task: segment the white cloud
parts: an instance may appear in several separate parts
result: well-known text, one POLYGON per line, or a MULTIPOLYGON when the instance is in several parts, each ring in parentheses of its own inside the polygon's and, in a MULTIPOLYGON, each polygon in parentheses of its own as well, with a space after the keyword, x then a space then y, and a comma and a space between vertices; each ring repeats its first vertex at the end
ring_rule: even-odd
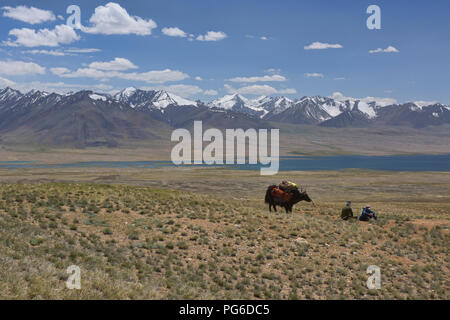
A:
POLYGON ((111 78, 115 78, 128 80, 139 81, 155 84, 168 82, 179 81, 189 78, 189 75, 177 70, 166 69, 164 70, 157 70, 140 73, 135 72, 127 73, 116 71, 107 71, 91 68, 80 68, 75 71, 72 71, 66 68, 50 68, 51 72, 54 74, 64 78, 92 78, 101 80, 111 78))
POLYGON ((15 61, 9 60, 7 61, 0 61, 0 74, 9 75, 24 75, 41 74, 45 74, 45 68, 35 63, 31 62, 15 61))
POLYGON ((348 97, 344 96, 341 92, 334 92, 332 96, 330 97, 337 101, 341 101, 343 102, 347 100, 351 101, 355 101, 358 100, 363 103, 366 104, 371 102, 375 102, 380 106, 386 106, 394 104, 398 103, 397 102, 397 100, 393 98, 388 98, 374 97, 368 96, 364 98, 360 98, 348 97))
POLYGON ((149 83, 163 83, 167 82, 180 81, 190 77, 189 75, 177 70, 166 69, 164 70, 150 71, 142 73, 122 73, 117 76, 120 78, 130 80, 141 81, 149 83))
POLYGON ((0 87, 9 87, 15 85, 15 82, 5 78, 1 77, 0 78, 0 87))
POLYGON ((163 86, 149 87, 144 87, 140 89, 145 90, 163 90, 172 93, 181 97, 186 98, 187 98, 204 92, 203 91, 200 87, 194 85, 176 84, 174 85, 163 86))
POLYGON ((334 78, 334 80, 338 81, 342 80, 346 80, 346 78, 344 77, 338 77, 334 78))
POLYGON ((415 104, 419 107, 421 108, 425 106, 433 105, 439 103, 436 101, 414 101, 414 105, 415 104))
POLYGON ((39 54, 45 55, 58 56, 65 56, 65 53, 60 51, 52 50, 27 50, 29 51, 25 51, 22 53, 39 54))
POLYGON ((384 49, 380 48, 378 48, 374 50, 369 50, 369 53, 398 53, 399 51, 399 50, 392 46, 388 46, 388 47, 384 49))
POLYGON ((177 27, 170 27, 168 28, 164 28, 162 29, 162 33, 168 36, 175 37, 181 37, 183 38, 188 36, 185 32, 177 27))
POLYGON ((260 37, 260 39, 266 41, 264 40, 269 40, 268 37, 264 36, 260 37))
POLYGON ((22 21, 31 24, 37 24, 42 23, 48 21, 55 21, 56 18, 52 11, 39 9, 34 7, 29 7, 21 5, 14 8, 12 7, 6 6, 1 9, 5 10, 3 16, 22 21))
MULTIPOLYGON (((99 90, 103 92, 110 90, 114 87, 108 85, 100 84, 95 85, 85 84, 80 84, 66 83, 61 81, 59 82, 51 82, 31 81, 33 82, 16 83, 10 86, 23 92, 27 92, 31 90, 38 90, 42 91, 60 93, 64 93, 72 91, 77 91, 85 89, 88 90, 99 90)), ((1 79, 0 84, 1 86, 1 79)))
POLYGON ((286 88, 288 89, 284 89, 278 90, 279 95, 280 94, 295 94, 297 93, 296 89, 290 88, 286 88))
POLYGON ((291 88, 278 90, 275 88, 268 85, 257 85, 245 86, 240 88, 234 89, 231 85, 225 84, 224 86, 227 91, 231 94, 232 94, 236 93, 246 95, 244 94, 257 95, 261 95, 284 94, 295 94, 297 90, 291 88))
POLYGON ((113 89, 113 86, 104 84, 99 84, 94 86, 96 87, 94 88, 101 90, 103 90, 104 91, 113 89))
POLYGON ((212 89, 210 90, 206 90, 204 91, 204 95, 214 96, 218 95, 218 91, 212 89))
POLYGON ((317 42, 314 42, 309 45, 304 47, 305 50, 322 50, 334 48, 342 48, 344 47, 340 44, 333 44, 317 42))
POLYGON ((270 68, 266 70, 264 70, 265 73, 274 74, 279 74, 281 73, 281 69, 270 68))
POLYGON ((9 35, 16 37, 15 41, 9 40, 3 43, 9 46, 20 46, 31 47, 46 46, 55 47, 61 44, 69 44, 80 39, 80 38, 72 28, 66 25, 57 25, 53 30, 45 29, 39 29, 36 33, 36 30, 27 28, 17 29, 13 29, 9 31, 9 35))
POLYGON ((82 27, 82 31, 87 33, 111 35, 115 34, 122 35, 126 34, 147 35, 151 35, 153 29, 157 27, 157 24, 151 19, 146 20, 137 16, 130 16, 126 10, 116 3, 111 2, 103 6, 99 6, 96 8, 94 13, 89 20, 91 25, 90 27, 82 27))
POLYGON ((94 53, 103 51, 101 49, 93 48, 69 48, 71 49, 66 49, 65 52, 74 53, 94 53))
POLYGON ((197 76, 196 75, 195 80, 200 81, 204 80, 199 76, 197 76))
POLYGON ((199 35, 196 39, 196 40, 201 41, 219 41, 224 39, 228 37, 227 36, 224 32, 220 31, 209 31, 204 35, 199 35))
POLYGON ((245 77, 237 77, 225 80, 227 81, 234 82, 248 83, 261 82, 282 82, 287 80, 284 76, 278 75, 267 75, 263 76, 245 77))
POLYGON ((304 73, 305 77, 312 78, 323 78, 324 76, 323 74, 319 73, 305 73, 305 75, 304 73))
POLYGON ((89 68, 100 70, 111 71, 124 71, 130 69, 137 69, 138 67, 132 63, 132 62, 125 58, 115 58, 115 59, 109 62, 92 62, 89 66, 89 68))
POLYGON ((56 75, 60 76, 67 73, 70 73, 70 70, 67 68, 61 67, 57 67, 55 68, 50 68, 51 73, 55 74, 56 75))

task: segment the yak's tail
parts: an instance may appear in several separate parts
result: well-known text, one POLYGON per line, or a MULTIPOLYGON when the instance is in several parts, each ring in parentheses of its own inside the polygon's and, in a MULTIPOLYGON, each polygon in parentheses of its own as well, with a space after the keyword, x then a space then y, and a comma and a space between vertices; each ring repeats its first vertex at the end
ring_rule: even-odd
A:
POLYGON ((266 192, 265 199, 265 203, 270 203, 271 194, 271 190, 276 187, 276 185, 273 185, 269 186, 266 192))

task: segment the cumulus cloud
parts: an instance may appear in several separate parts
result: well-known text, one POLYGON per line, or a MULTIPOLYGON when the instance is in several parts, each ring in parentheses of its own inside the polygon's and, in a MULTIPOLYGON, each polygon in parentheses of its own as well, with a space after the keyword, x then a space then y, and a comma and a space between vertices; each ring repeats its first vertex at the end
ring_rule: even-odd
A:
POLYGON ((200 81, 204 80, 199 76, 197 76, 196 75, 195 80, 200 81))
POLYGON ((206 90, 204 91, 204 95, 213 96, 214 96, 218 95, 218 91, 211 89, 210 90, 206 90))
POLYGON ((0 78, 0 87, 10 87, 15 85, 15 82, 5 78, 1 77, 0 78))
POLYGON ((196 39, 196 40, 201 41, 219 41, 224 39, 228 37, 227 36, 224 32, 220 31, 209 31, 204 35, 199 35, 196 39))
POLYGON ((380 48, 375 49, 373 50, 369 50, 369 53, 396 53, 400 52, 399 50, 392 46, 388 46, 388 47, 384 49, 380 48))
POLYGON ((257 85, 245 86, 237 89, 232 87, 231 85, 225 84, 224 86, 229 93, 234 94, 236 93, 246 95, 244 94, 255 95, 261 95, 284 94, 293 94, 297 93, 295 89, 284 89, 278 90, 275 88, 271 86, 267 85, 257 85))
POLYGON ((182 30, 177 27, 170 27, 168 28, 164 28, 162 29, 162 33, 168 36, 175 37, 180 37, 184 38, 188 36, 189 35, 182 30))
POLYGON ((82 31, 93 34, 118 35, 130 34, 143 35, 151 35, 153 29, 157 27, 156 22, 151 19, 146 20, 137 16, 130 16, 126 10, 117 3, 110 2, 103 6, 98 6, 89 21, 92 26, 86 27, 82 27, 82 31))
POLYGON ((83 78, 106 79, 113 78, 144 82, 154 84, 169 82, 180 81, 190 77, 189 75, 177 70, 166 69, 164 70, 156 70, 140 73, 134 72, 128 73, 112 70, 102 70, 89 67, 87 68, 79 68, 75 72, 63 67, 59 68, 51 68, 50 71, 54 74, 64 78, 83 78))
POLYGON ((12 46, 17 46, 34 47, 43 46, 56 47, 62 44, 69 44, 80 39, 80 38, 72 28, 66 25, 57 25, 53 30, 47 29, 41 29, 37 31, 33 29, 25 28, 17 29, 13 29, 9 31, 9 35, 17 38, 14 41, 10 40, 4 42, 5 45, 12 46))
POLYGON ((45 74, 45 68, 35 63, 31 62, 15 61, 9 60, 7 61, 0 61, 0 74, 17 76, 26 75, 41 74, 45 74))
POLYGON ((312 78, 322 78, 325 76, 321 73, 305 73, 305 75, 304 73, 305 77, 312 78))
POLYGON ((282 82, 287 80, 284 76, 278 75, 266 75, 264 76, 244 77, 234 77, 236 78, 227 79, 227 81, 234 82, 248 83, 261 82, 282 82))
POLYGON ((309 45, 304 47, 305 50, 322 50, 336 48, 342 48, 344 47, 340 44, 333 44, 317 42, 314 42, 309 45))
POLYGON ((137 69, 138 67, 132 63, 132 62, 125 58, 115 58, 115 59, 109 62, 93 62, 89 64, 89 68, 100 70, 111 71, 123 71, 131 69, 137 69))
POLYGON ((162 70, 150 71, 142 73, 121 73, 118 77, 123 79, 130 80, 141 81, 149 83, 163 83, 167 82, 180 81, 189 78, 189 75, 177 70, 166 69, 162 70))
POLYGON ((56 75, 60 76, 64 74, 70 73, 71 72, 70 69, 63 67, 56 67, 54 68, 50 68, 51 73, 55 74, 56 75))
POLYGON ((39 9, 34 7, 29 7, 21 5, 16 7, 12 7, 6 6, 2 8, 4 10, 3 16, 18 20, 24 22, 31 24, 37 24, 42 23, 48 21, 55 21, 56 18, 52 11, 39 9))

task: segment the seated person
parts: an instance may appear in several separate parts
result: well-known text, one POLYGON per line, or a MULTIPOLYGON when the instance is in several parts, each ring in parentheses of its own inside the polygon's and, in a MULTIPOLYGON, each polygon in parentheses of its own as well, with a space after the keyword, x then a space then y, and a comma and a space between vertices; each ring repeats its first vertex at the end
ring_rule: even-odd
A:
POLYGON ((353 218, 357 218, 353 216, 353 212, 351 206, 351 201, 348 201, 345 207, 342 209, 341 214, 341 219, 343 220, 347 220, 353 218))
POLYGON ((359 221, 368 221, 372 218, 375 218, 373 219, 377 220, 377 218, 374 211, 371 210, 369 205, 367 205, 363 210, 360 217, 359 216, 359 221))

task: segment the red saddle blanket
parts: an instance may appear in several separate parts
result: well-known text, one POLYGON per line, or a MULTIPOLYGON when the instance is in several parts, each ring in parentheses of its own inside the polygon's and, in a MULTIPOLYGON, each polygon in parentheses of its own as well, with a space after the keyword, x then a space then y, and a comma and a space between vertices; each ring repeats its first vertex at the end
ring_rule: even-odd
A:
POLYGON ((281 189, 277 188, 273 188, 271 192, 271 194, 273 198, 277 198, 285 201, 289 201, 290 200, 292 196, 290 193, 282 191, 281 189))

